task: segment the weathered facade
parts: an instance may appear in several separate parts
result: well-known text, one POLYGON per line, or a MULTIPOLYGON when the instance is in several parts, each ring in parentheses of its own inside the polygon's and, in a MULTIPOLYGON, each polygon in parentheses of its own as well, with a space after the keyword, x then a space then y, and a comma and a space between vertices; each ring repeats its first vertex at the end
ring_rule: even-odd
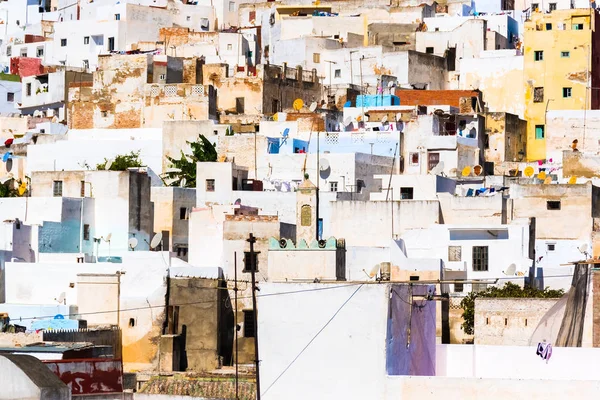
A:
POLYGON ((526 158, 527 128, 527 123, 516 115, 505 113, 490 113, 485 114, 485 131, 486 135, 485 150, 485 161, 494 163, 495 171, 501 174, 505 171, 502 167, 502 163, 507 162, 518 162, 522 161, 526 158))
POLYGON ((188 60, 163 56, 143 55, 112 55, 99 57, 99 65, 92 84, 71 84, 69 88, 70 110, 69 126, 73 129, 108 128, 134 128, 161 127, 164 120, 203 120, 216 117, 215 94, 212 88, 199 84, 199 76, 196 72, 199 67, 199 61, 195 58, 188 60))

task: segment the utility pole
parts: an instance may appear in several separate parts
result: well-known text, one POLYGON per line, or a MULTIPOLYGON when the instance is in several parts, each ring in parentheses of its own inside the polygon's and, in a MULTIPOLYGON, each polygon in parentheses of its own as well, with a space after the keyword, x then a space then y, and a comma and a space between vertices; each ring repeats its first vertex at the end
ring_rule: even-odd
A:
POLYGON ((358 52, 358 50, 354 50, 349 52, 350 58, 350 71, 351 85, 353 85, 353 70, 352 55, 353 53, 358 52))
POLYGON ((247 240, 250 244, 250 252, 249 252, 251 267, 252 298, 253 310, 254 336, 256 380, 256 393, 257 391, 256 399, 260 400, 261 396, 260 388, 259 357, 258 332, 257 306, 256 299, 256 291, 259 290, 256 286, 256 281, 255 276, 257 264, 257 258, 254 249, 254 244, 256 239, 251 232, 247 240))
POLYGON ((234 252, 234 297, 235 311, 234 315, 235 321, 235 355, 235 389, 236 393, 235 400, 239 400, 239 388, 238 384, 239 380, 238 376, 239 372, 238 365, 239 365, 238 360, 238 297, 237 274, 237 254, 238 253, 234 252))
POLYGON ((363 89, 363 82, 362 65, 362 61, 365 57, 362 55, 359 61, 360 82, 360 93, 362 97, 361 104, 361 115, 362 117, 361 122, 363 122, 363 127, 364 125, 364 102, 365 100, 363 94, 364 96, 363 89))
POLYGON ((329 86, 328 93, 328 105, 329 103, 329 98, 331 97, 332 83, 332 77, 333 79, 332 70, 332 64, 337 64, 337 62, 336 61, 324 60, 325 62, 329 63, 330 84, 329 86))

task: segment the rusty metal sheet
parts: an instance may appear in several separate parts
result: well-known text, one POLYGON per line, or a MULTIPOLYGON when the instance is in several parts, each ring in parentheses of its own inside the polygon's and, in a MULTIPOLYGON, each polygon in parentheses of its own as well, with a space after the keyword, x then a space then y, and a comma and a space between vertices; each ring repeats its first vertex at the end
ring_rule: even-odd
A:
POLYGON ((57 375, 62 382, 69 386, 73 395, 107 393, 121 393, 123 390, 123 374, 122 361, 119 359, 80 359, 76 360, 62 360, 44 361, 51 371, 57 375))

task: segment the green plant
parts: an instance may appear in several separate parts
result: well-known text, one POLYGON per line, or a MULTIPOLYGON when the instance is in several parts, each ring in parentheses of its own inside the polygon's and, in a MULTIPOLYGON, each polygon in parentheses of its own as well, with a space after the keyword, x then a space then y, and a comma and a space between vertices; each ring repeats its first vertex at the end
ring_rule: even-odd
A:
POLYGON ((212 162, 217 161, 217 152, 214 145, 203 135, 199 135, 199 139, 194 142, 187 142, 191 147, 191 154, 186 155, 182 150, 179 160, 168 156, 166 157, 170 163, 170 169, 176 170, 164 173, 164 179, 171 180, 168 186, 196 187, 196 162, 212 162), (183 179, 185 179, 185 184, 181 185, 183 179))
MULTIPOLYGON (((109 169, 109 170, 114 171, 124 171, 130 168, 142 167, 143 165, 141 159, 139 158, 140 154, 140 150, 136 152, 132 151, 130 153, 116 156, 113 161, 109 169)), ((104 162, 97 164, 96 169, 100 170, 104 170, 108 161, 105 157, 104 162)))
POLYGON ((477 297, 498 298, 561 298, 564 294, 564 290, 553 290, 546 288, 543 290, 527 286, 522 288, 518 285, 508 281, 503 287, 492 287, 480 292, 470 292, 461 302, 461 306, 463 310, 462 316, 464 321, 462 325, 464 332, 470 335, 474 334, 475 300, 477 297))

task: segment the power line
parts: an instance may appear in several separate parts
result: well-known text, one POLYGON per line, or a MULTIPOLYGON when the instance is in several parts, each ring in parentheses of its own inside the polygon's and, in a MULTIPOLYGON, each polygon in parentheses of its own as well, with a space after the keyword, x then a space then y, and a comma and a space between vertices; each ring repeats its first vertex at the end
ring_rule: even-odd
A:
MULTIPOLYGON (((257 297, 271 297, 275 296, 301 293, 335 289, 353 286, 361 285, 364 283, 354 283, 350 284, 330 286, 326 287, 284 292, 261 294, 257 295, 257 297)), ((83 313, 76 313, 64 315, 67 317, 75 316, 94 315, 111 313, 115 313, 119 310, 109 310, 107 311, 99 311, 83 313)), ((136 307, 124 309, 120 309, 121 312, 146 310, 156 308, 164 308, 164 304, 162 305, 150 305, 142 307, 136 307)), ((173 304, 173 306, 181 306, 201 304, 214 303, 220 300, 206 300, 204 301, 191 302, 185 303, 173 304)), ((40 316, 20 318, 18 319, 19 321, 26 320, 31 320, 49 318, 54 318, 55 315, 50 315, 46 316, 40 316)), ((216 288, 198 288, 204 290, 230 290, 227 288, 214 287, 216 288)), ((245 299, 250 298, 253 296, 242 296, 237 299, 245 299)))
POLYGON ((272 387, 289 369, 297 360, 304 352, 316 339, 324 330, 335 318, 344 307, 354 296, 358 291, 362 288, 363 284, 361 284, 344 302, 337 310, 329 320, 323 326, 312 338, 306 345, 294 358, 284 369, 262 394, 264 396, 272 387))
MULTIPOLYGON (((368 284, 412 284, 416 285, 423 284, 447 284, 445 280, 432 280, 430 281, 421 281, 399 282, 390 281, 380 282, 356 282, 340 285, 336 284, 324 287, 273 293, 260 294, 256 297, 270 297, 286 295, 329 290, 368 284)), ((478 280, 465 280, 463 283, 482 281, 490 281, 528 279, 528 276, 516 276, 514 277, 491 277, 478 280)), ((120 310, 109 310, 107 311, 99 311, 84 313, 76 313, 63 315, 66 317, 114 313, 120 310)), ((121 312, 136 311, 158 308, 164 308, 164 304, 154 306, 150 305, 143 307, 136 307, 124 309, 120 309, 121 312)), ((214 303, 220 300, 206 300, 202 301, 174 304, 172 306, 181 306, 214 303)), ((44 316, 37 316, 14 319, 14 321, 33 320, 50 318, 54 318, 56 315, 48 315, 44 316)), ((566 277, 572 277, 574 274, 562 274, 560 275, 551 275, 543 276, 544 279, 566 277)), ((196 288, 202 290, 233 290, 228 287, 206 287, 204 288, 196 288)), ((249 299, 253 296, 242 296, 237 299, 249 299)), ((218 279, 218 281, 227 282, 231 282, 230 280, 218 279)), ((242 282, 248 283, 245 281, 237 281, 242 282)), ((311 282, 302 282, 305 283, 313 283, 311 282)), ((453 282, 458 280, 451 280, 453 282)))

